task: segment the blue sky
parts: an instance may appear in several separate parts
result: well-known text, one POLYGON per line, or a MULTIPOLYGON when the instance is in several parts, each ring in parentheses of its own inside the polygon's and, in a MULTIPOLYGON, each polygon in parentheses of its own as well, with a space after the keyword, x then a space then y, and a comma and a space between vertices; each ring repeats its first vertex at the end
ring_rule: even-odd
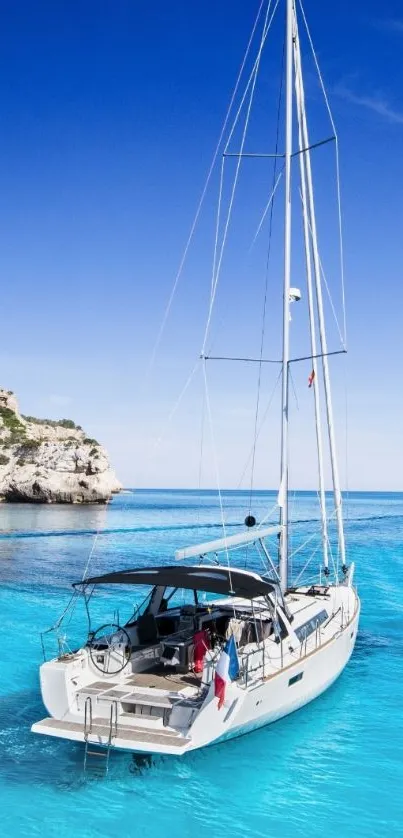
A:
MULTIPOLYGON (((119 1, 1 3, 0 52, 0 155, 1 385, 18 393, 22 412, 50 417, 71 416, 107 446, 119 476, 126 485, 197 486, 199 478, 202 378, 197 372, 172 422, 166 420, 196 360, 201 345, 210 278, 217 177, 213 181, 155 364, 149 371, 150 357, 258 4, 237 0, 143 4, 119 1)), ((403 15, 397 1, 331 4, 320 18, 318 4, 306 0, 305 5, 339 133, 344 221, 349 357, 334 363, 335 405, 343 482, 360 489, 403 489, 401 416, 403 409, 402 385, 403 75, 403 15)), ((269 170, 246 170, 234 219, 235 231, 218 304, 216 347, 227 351, 257 350, 262 292, 262 246, 250 263, 241 261, 238 249, 256 225, 271 176, 269 170), (259 200, 253 205, 251 188, 256 186, 259 200)), ((250 451, 256 390, 256 370, 216 366, 209 379, 221 484, 237 487, 250 451)), ((311 408, 306 383, 309 368, 294 372, 299 409, 293 409, 291 482, 302 489, 316 486, 311 408)), ((272 32, 253 127, 253 142, 272 140, 281 51, 279 36, 272 32)), ((255 485, 274 487, 278 481, 278 396, 259 439, 255 485)), ((321 253, 338 290, 333 197, 327 191, 327 150, 316 164, 326 186, 317 189, 323 234, 321 253)), ((307 63, 308 103, 315 137, 324 131, 324 117, 311 69, 307 63)), ((203 485, 215 484, 211 446, 205 433, 203 485)), ((262 403, 265 407, 274 382, 272 369, 263 378, 262 403)), ((273 289, 280 289, 280 250, 274 256, 273 289)), ((297 334, 303 325, 297 310, 293 318, 297 334)))

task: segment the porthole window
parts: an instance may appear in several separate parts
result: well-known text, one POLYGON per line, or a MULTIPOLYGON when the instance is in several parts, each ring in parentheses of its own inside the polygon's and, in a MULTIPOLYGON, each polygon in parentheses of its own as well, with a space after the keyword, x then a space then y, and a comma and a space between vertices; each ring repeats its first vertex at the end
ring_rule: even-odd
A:
POLYGON ((289 679, 288 686, 291 686, 301 680, 303 676, 303 672, 301 672, 297 674, 289 679))

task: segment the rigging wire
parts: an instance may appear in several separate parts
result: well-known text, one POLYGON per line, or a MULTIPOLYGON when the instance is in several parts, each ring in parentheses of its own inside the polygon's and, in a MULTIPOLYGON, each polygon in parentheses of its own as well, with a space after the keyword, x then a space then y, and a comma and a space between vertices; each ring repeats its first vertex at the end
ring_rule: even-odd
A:
POLYGON ((201 499, 202 501, 201 492, 202 473, 203 461, 204 440, 205 426, 205 418, 206 406, 205 391, 203 388, 203 394, 202 407, 201 418, 200 441, 199 470, 198 477, 199 502, 198 509, 197 525, 200 527, 201 499))
POLYGON ((164 429, 160 435, 155 441, 151 454, 155 454, 162 441, 163 441, 166 430, 176 413, 181 403, 183 398, 189 387, 201 362, 200 358, 198 358, 175 402, 167 418, 164 429))
POLYGON ((338 554, 337 561, 335 562, 333 554, 332 547, 330 541, 328 541, 329 551, 332 563, 335 582, 336 585, 338 585, 339 579, 339 560, 338 562, 339 555, 339 551, 338 549, 338 554))
MULTIPOLYGON (((281 368, 278 375, 271 393, 264 413, 257 432, 257 440, 258 440, 274 398, 278 385, 282 375, 281 368)), ((253 454, 253 444, 250 451, 240 478, 237 485, 237 491, 241 488, 243 480, 247 471, 251 459, 253 454)))
MULTIPOLYGON (((186 245, 163 317, 151 357, 149 365, 149 372, 153 366, 162 338, 165 327, 173 302, 188 252, 200 214, 207 190, 216 162, 241 81, 250 51, 266 0, 261 0, 237 78, 213 157, 202 192, 186 245)), ((218 242, 219 222, 223 183, 223 171, 224 157, 221 168, 219 206, 212 278, 211 299, 213 295, 213 288, 216 266, 218 242)), ((167 426, 174 416, 199 364, 198 360, 168 417, 167 426)), ((266 38, 271 22, 267 26, 267 19, 272 0, 270 0, 263 27, 264 39, 266 38)), ((162 434, 154 445, 154 453, 163 439, 162 434)), ((259 60, 257 60, 251 75, 251 79, 255 70, 255 82, 259 60)), ((201 483, 201 463, 200 461, 199 476, 199 483, 201 483)), ((241 102, 243 102, 246 96, 245 92, 241 102)), ((201 441, 201 459, 203 444, 201 441)), ((234 129, 234 124, 230 135, 231 136, 234 129)), ((279 1, 277 0, 276 9, 279 1)))
MULTIPOLYGON (((284 169, 284 165, 279 174, 273 191, 268 200, 251 244, 249 249, 249 253, 251 252, 258 237, 269 209, 282 176, 284 169)), ((225 321, 225 315, 223 314, 219 318, 218 328, 216 330, 218 334, 225 321)), ((207 356, 211 356, 216 337, 215 335, 212 339, 207 352, 207 356)), ((223 167, 222 165, 221 172, 219 195, 219 201, 220 203, 223 184, 223 167)), ((216 236, 215 245, 215 252, 217 247, 217 238, 216 236)), ((214 256, 213 265, 215 265, 216 256, 214 256)))
MULTIPOLYGON (((227 154, 229 146, 241 113, 248 92, 259 65, 260 61, 260 55, 259 52, 256 58, 248 80, 236 114, 227 140, 224 149, 224 155, 227 154)), ((276 11, 280 0, 277 0, 269 22, 267 23, 270 11, 272 0, 264 0, 268 3, 263 30, 261 44, 261 49, 263 48, 276 11)))
MULTIPOLYGON (((266 263, 263 308, 261 326, 261 332, 260 351, 258 371, 256 403, 254 426, 254 437, 251 468, 250 490, 249 503, 249 515, 251 512, 252 498, 254 479, 257 438, 257 431, 260 402, 263 352, 264 348, 266 316, 268 289, 269 271, 272 236, 274 204, 274 197, 276 188, 277 170, 277 156, 274 159, 272 185, 272 198, 270 208, 268 244, 266 263)), ((277 155, 279 143, 281 106, 282 99, 284 68, 285 46, 285 37, 283 43, 282 55, 281 78, 277 108, 277 114, 275 156, 277 155)))
POLYGON ((346 509, 347 527, 347 531, 349 531, 350 517, 350 499, 349 476, 349 448, 348 443, 349 435, 348 431, 349 427, 349 394, 347 377, 346 364, 343 365, 344 379, 344 389, 345 411, 345 481, 346 503, 343 507, 346 509))
MULTIPOLYGON (((257 57, 251 75, 253 77, 250 94, 242 135, 240 149, 240 154, 238 158, 228 206, 227 215, 222 236, 217 264, 213 263, 213 268, 211 288, 211 295, 201 354, 203 356, 205 355, 210 326, 219 279, 220 278, 222 262, 230 223, 242 159, 242 155, 246 138, 256 85, 257 78, 261 57, 265 41, 273 20, 279 1, 277 0, 270 19, 268 19, 271 7, 271 0, 269 0, 262 34, 257 57)), ((217 222, 216 235, 220 222, 220 218, 217 214, 217 222)))
POLYGON ((284 165, 280 172, 275 183, 271 194, 265 207, 261 218, 253 239, 249 249, 249 253, 251 251, 258 237, 266 217, 267 213, 271 206, 274 199, 274 196, 278 186, 281 178, 284 171, 284 165))
POLYGON ((108 506, 106 503, 104 511, 103 520, 100 524, 93 539, 91 547, 82 577, 82 582, 86 578, 96 547, 99 537, 101 533, 105 528, 107 507, 108 506))
POLYGON ((268 549, 266 543, 263 549, 261 544, 258 540, 255 545, 257 550, 258 555, 262 562, 264 569, 264 573, 267 574, 268 570, 267 562, 269 562, 271 568, 274 574, 279 582, 279 575, 275 566, 272 560, 268 549))
MULTIPOLYGON (((64 625, 65 632, 72 621, 81 593, 75 588, 73 593, 69 599, 66 606, 57 620, 52 626, 42 633, 43 636, 52 632, 57 632, 60 627, 64 625)), ((105 522, 108 505, 105 504, 103 515, 96 532, 92 540, 91 548, 87 560, 82 576, 81 581, 84 581, 88 573, 89 569, 96 547, 99 537, 105 528, 105 522)), ((64 635, 64 642, 67 642, 67 635, 64 635)))
POLYGON ((242 77, 264 4, 265 0, 261 0, 260 4, 238 74, 217 143, 201 194, 182 256, 167 303, 149 362, 148 373, 153 368, 166 325, 190 247, 200 215, 207 191, 214 169, 227 126, 242 77))
POLYGON ((298 575, 295 579, 293 583, 294 586, 297 586, 297 584, 301 577, 305 572, 307 568, 321 547, 321 542, 320 542, 311 554, 309 558, 298 575))
MULTIPOLYGON (((290 558, 293 557, 303 550, 305 546, 311 542, 318 534, 318 532, 315 532, 310 536, 292 552, 290 558)), ((334 518, 336 514, 336 510, 332 510, 334 511, 328 516, 327 520, 330 521, 334 518)))
MULTIPOLYGON (((339 336, 342 348, 346 351, 345 338, 342 333, 330 290, 324 270, 320 255, 318 252, 319 265, 321 273, 322 278, 324 282, 326 290, 330 304, 333 316, 339 336)), ((310 234, 311 238, 311 243, 313 240, 313 235, 311 223, 309 216, 308 215, 307 220, 310 234)), ((299 191, 302 205, 304 208, 303 198, 301 188, 299 191)))
POLYGON ((213 262, 211 279, 210 298, 210 306, 214 295, 214 282, 216 274, 217 256, 218 251, 221 213, 222 200, 224 183, 224 177, 225 157, 222 156, 220 172, 219 192, 217 208, 216 222, 214 246, 213 257, 213 262))
POLYGON ((297 411, 299 411, 299 405, 297 393, 293 376, 291 370, 291 365, 289 368, 289 375, 293 393, 295 400, 297 411))
POLYGON ((266 513, 264 517, 262 518, 257 526, 257 531, 259 531, 263 526, 270 518, 273 512, 278 509, 278 505, 277 500, 276 501, 272 506, 266 513))
POLYGON ((182 402, 182 401, 194 378, 201 364, 201 359, 197 358, 196 362, 190 372, 181 390, 168 415, 166 418, 165 423, 158 437, 154 440, 154 444, 150 448, 147 453, 146 466, 149 466, 153 456, 155 456, 163 441, 165 440, 167 431, 182 402))
POLYGON ((336 179, 338 215, 339 245, 340 261, 341 283, 344 337, 343 344, 345 349, 347 349, 347 329, 346 316, 345 293, 344 260, 343 226, 341 204, 340 168, 339 155, 339 146, 338 135, 328 97, 313 42, 311 34, 305 13, 302 0, 299 0, 300 7, 304 24, 319 80, 335 139, 336 179))
MULTIPOLYGON (((204 359, 203 368, 205 391, 205 399, 208 418, 214 465, 215 470, 217 487, 220 509, 221 521, 224 539, 226 539, 226 524, 220 482, 219 468, 212 416, 208 387, 206 367, 206 362, 204 359)), ((230 585, 232 591, 232 584, 231 567, 227 542, 225 548, 230 585)), ((233 604, 234 612, 234 618, 236 615, 235 608, 235 604, 233 604)))
MULTIPOLYGON (((254 97, 259 66, 264 45, 280 0, 276 0, 271 16, 272 0, 268 1, 258 53, 244 92, 225 147, 226 150, 232 137, 250 87, 250 92, 242 134, 239 154, 228 205, 225 222, 221 239, 220 233, 223 186, 224 178, 225 156, 223 155, 221 167, 218 205, 216 223, 212 273, 210 302, 201 354, 203 359, 206 353, 206 345, 209 335, 210 326, 221 269, 222 261, 229 228, 242 159, 242 155, 249 125, 250 115, 254 97)), ((217 481, 222 519, 224 527, 224 515, 222 507, 222 499, 219 484, 218 465, 216 460, 217 481)), ((207 377, 204 363, 205 384, 207 388, 207 377)), ((273 178, 273 194, 277 184, 273 178)), ((206 396, 208 399, 208 393, 206 389, 206 396)), ((227 562, 229 558, 227 553, 227 562)))
MULTIPOLYGON (((149 454, 149 460, 154 455, 164 439, 167 429, 175 415, 201 363, 199 357, 187 378, 168 416, 164 427, 159 437, 155 440, 154 445, 149 454)), ((82 577, 82 581, 86 578, 90 567, 99 538, 102 534, 105 528, 106 515, 108 506, 107 503, 105 506, 103 520, 99 525, 97 530, 94 536, 82 577)), ((75 608, 77 603, 73 603, 72 612, 75 608)))

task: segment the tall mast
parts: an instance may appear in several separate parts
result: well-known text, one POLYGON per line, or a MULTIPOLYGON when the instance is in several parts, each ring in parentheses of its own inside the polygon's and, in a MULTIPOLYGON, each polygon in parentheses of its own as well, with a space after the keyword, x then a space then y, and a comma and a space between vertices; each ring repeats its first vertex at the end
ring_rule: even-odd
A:
POLYGON ((318 247, 311 164, 309 146, 309 141, 305 105, 305 98, 300 55, 297 21, 295 20, 296 53, 298 60, 297 74, 300 103, 300 108, 302 139, 303 146, 306 150, 304 154, 306 169, 306 183, 308 195, 308 209, 310 221, 315 282, 321 350, 328 433, 332 476, 340 555, 343 569, 346 563, 344 532, 342 510, 342 502, 337 461, 330 380, 327 353, 327 342, 324 315, 321 276, 321 270, 318 247))
POLYGON ((284 239, 283 339, 282 364, 282 419, 281 442, 281 477, 279 502, 280 506, 280 523, 282 527, 280 543, 280 583, 282 591, 287 590, 288 578, 288 421, 289 385, 289 334, 290 312, 290 281, 291 259, 291 166, 292 144, 292 108, 293 86, 293 50, 294 0, 286 0, 286 73, 285 148, 285 216, 284 239))
MULTIPOLYGON (((308 299, 313 377, 313 389, 315 412, 316 437, 318 461, 319 491, 322 531, 322 540, 323 562, 326 576, 328 572, 328 541, 323 459, 323 452, 319 388, 316 333, 311 254, 309 218, 307 200, 305 153, 299 153, 302 206, 303 210, 303 220, 308 299)), ((300 49, 296 16, 295 12, 294 56, 296 97, 298 121, 299 150, 302 152, 304 145, 302 138, 302 126, 301 77, 302 71, 300 57, 300 49)))

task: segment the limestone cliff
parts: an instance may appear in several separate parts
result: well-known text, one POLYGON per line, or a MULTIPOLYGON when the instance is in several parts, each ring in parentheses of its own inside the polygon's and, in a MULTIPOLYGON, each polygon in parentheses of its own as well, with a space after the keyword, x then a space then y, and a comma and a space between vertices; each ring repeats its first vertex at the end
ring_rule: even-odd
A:
POLYGON ((8 502, 71 503, 105 503, 122 488, 110 466, 105 449, 95 440, 87 437, 83 430, 72 421, 64 419, 56 421, 24 416, 19 413, 17 400, 12 392, 0 389, 0 500, 8 502))

